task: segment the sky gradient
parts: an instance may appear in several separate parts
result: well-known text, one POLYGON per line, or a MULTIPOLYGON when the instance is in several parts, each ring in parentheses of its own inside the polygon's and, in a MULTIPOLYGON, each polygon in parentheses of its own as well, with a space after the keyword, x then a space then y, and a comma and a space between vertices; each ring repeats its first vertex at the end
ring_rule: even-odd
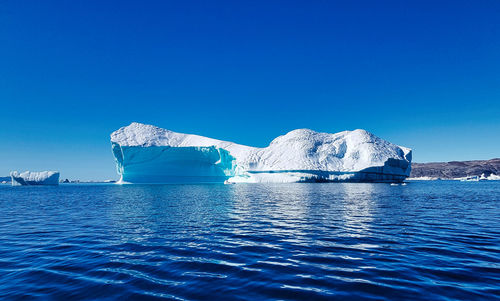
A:
POLYGON ((117 179, 109 139, 111 132, 134 121, 152 124, 175 131, 202 135, 254 146, 266 146, 274 138, 296 128, 310 128, 318 131, 333 132, 363 128, 388 141, 414 149, 414 162, 500 158, 500 1, 254 1, 246 3, 239 1, 0 1, 0 177, 14 170, 60 170, 62 179, 117 179))

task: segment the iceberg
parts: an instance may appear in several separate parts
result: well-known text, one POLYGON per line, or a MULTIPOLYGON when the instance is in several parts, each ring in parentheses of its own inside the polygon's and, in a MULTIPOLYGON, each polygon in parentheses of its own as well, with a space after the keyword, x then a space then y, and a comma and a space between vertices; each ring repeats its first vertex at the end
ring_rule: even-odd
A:
POLYGON ((484 172, 480 177, 480 180, 489 180, 498 181, 500 180, 500 176, 498 175, 496 175, 492 173, 488 176, 485 176, 484 172))
POLYGON ((34 172, 26 171, 22 173, 18 173, 16 170, 10 173, 12 181, 12 186, 27 185, 59 185, 59 179, 60 173, 56 171, 52 171, 34 172))
POLYGON ((392 144, 364 130, 345 131, 333 134, 317 132, 307 129, 297 129, 276 138, 265 148, 252 147, 196 135, 179 133, 153 126, 134 122, 128 126, 119 129, 111 134, 112 149, 121 183, 267 183, 315 182, 402 182, 410 175, 412 154, 411 149, 392 144))

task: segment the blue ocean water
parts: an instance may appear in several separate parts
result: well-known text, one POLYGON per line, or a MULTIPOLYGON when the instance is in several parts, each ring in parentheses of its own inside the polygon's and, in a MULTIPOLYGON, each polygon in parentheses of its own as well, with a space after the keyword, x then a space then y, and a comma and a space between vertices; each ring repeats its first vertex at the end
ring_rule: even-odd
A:
POLYGON ((433 182, 412 182, 405 186, 393 186, 386 184, 343 184, 337 183, 311 184, 171 185, 61 185, 57 187, 12 187, 0 184, 0 296, 6 299, 152 299, 209 299, 260 300, 273 299, 330 300, 341 299, 390 300, 405 299, 417 300, 500 299, 500 182, 469 182, 437 181, 433 182))

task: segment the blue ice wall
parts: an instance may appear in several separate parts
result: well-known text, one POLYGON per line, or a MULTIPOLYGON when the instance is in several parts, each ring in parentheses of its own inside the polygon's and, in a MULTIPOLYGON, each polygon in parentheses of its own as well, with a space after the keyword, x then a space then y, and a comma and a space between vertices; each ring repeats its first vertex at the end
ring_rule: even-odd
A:
POLYGON ((147 147, 133 146, 121 146, 116 143, 112 143, 112 149, 117 165, 117 171, 122 177, 121 181, 135 183, 206 183, 223 182, 227 179, 235 175, 235 159, 230 155, 228 151, 213 146, 207 147, 180 147, 158 146, 147 147))

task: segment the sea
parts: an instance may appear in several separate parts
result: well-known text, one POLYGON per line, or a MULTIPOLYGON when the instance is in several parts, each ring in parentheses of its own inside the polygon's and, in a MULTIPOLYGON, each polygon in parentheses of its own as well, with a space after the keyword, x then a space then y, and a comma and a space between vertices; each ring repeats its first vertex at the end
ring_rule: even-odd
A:
POLYGON ((405 185, 344 183, 159 185, 65 184, 53 187, 15 187, 0 184, 0 298, 6 300, 329 300, 500 300, 500 181, 461 182, 457 181, 412 181, 405 185))

